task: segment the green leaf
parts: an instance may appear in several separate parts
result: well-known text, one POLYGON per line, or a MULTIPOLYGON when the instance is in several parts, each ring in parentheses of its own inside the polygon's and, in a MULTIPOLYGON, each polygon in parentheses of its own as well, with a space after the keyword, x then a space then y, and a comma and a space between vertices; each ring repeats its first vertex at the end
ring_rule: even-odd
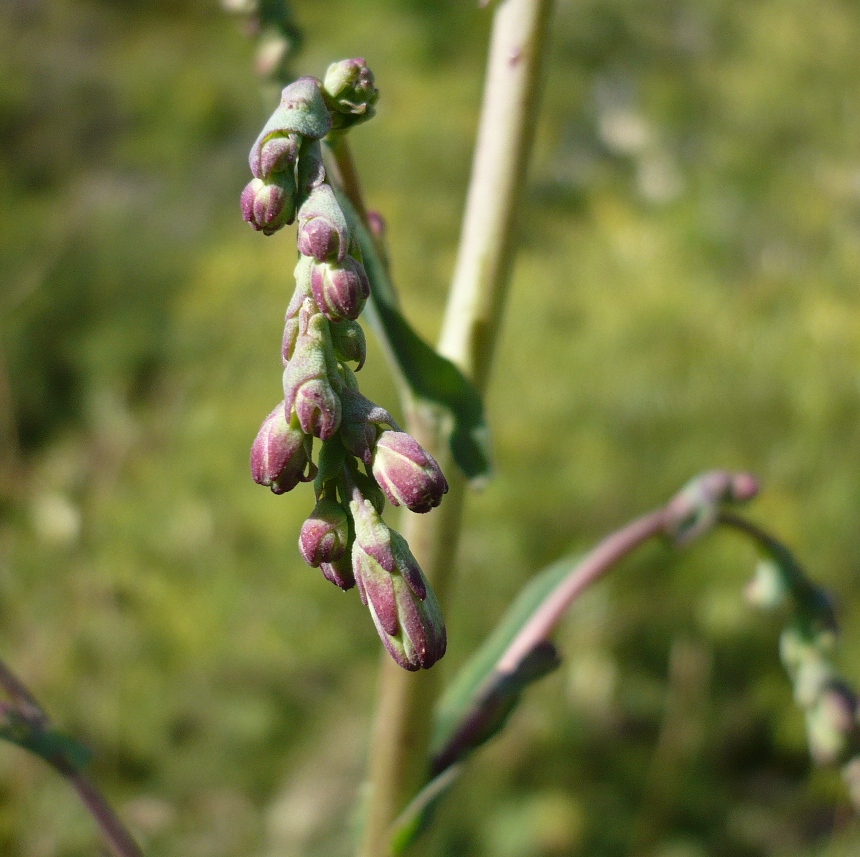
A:
POLYGON ((550 643, 539 644, 521 660, 513 672, 503 673, 498 668, 499 661, 517 635, 545 601, 578 565, 579 557, 569 557, 558 561, 537 575, 525 586, 488 639, 465 665, 441 699, 436 711, 431 751, 436 771, 442 770, 496 734, 501 729, 516 706, 525 687, 552 671, 559 663, 557 652, 550 643))
POLYGON ((450 445, 454 460, 469 480, 483 481, 491 477, 492 465, 489 432, 480 395, 474 386, 456 365, 441 355, 418 335, 400 311, 395 292, 384 264, 379 258, 371 236, 344 194, 338 190, 337 197, 347 218, 350 229, 360 244, 364 265, 371 283, 371 298, 365 310, 365 314, 379 336, 400 379, 418 402, 437 407, 451 422, 450 445))
POLYGON ((462 769, 462 765, 452 765, 431 780, 407 806, 395 821, 392 827, 391 852, 396 857, 404 852, 427 826, 431 815, 440 800, 459 776, 462 769))

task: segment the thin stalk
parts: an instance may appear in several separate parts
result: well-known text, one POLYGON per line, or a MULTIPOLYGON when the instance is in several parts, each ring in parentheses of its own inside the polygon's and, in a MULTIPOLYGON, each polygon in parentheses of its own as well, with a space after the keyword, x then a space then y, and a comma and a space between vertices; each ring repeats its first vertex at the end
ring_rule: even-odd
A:
MULTIPOLYGON (((77 770, 61 754, 51 758, 44 758, 55 770, 67 780, 97 824, 105 841, 114 857, 143 857, 142 851, 99 789, 83 774, 77 770)), ((23 683, 4 663, 0 660, 0 686, 11 699, 11 704, 0 703, 0 712, 15 712, 34 730, 41 732, 50 728, 50 721, 45 711, 23 683)))
MULTIPOLYGON (((486 390, 510 280, 515 245, 514 228, 532 143, 552 0, 504 0, 495 10, 482 110, 457 262, 438 350, 458 365, 482 393, 486 390)), ((384 857, 390 853, 390 828, 402 809, 425 783, 429 765, 428 750, 433 706, 438 695, 438 670, 409 674, 385 658, 382 663, 376 724, 371 744, 369 782, 363 838, 359 852, 362 857, 384 857)), ((440 508, 424 515, 408 515, 403 530, 410 547, 436 592, 444 610, 449 600, 465 497, 465 481, 452 464, 448 449, 449 427, 434 409, 409 403, 406 429, 437 459, 449 478, 450 490, 440 508)), ((348 194, 356 171, 343 152, 334 152, 348 194)), ((359 210, 364 209, 359 197, 352 200, 359 210)))

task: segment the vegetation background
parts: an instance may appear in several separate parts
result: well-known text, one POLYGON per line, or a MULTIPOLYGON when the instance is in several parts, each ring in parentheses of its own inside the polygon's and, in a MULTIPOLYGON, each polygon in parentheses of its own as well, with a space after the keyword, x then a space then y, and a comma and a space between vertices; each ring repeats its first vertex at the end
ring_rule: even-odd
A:
MULTIPOLYGON (((303 565, 294 543, 311 501, 306 491, 277 498, 250 482, 246 455, 259 423, 280 396, 280 334, 295 255, 289 234, 266 239, 241 223, 237 197, 248 176, 246 154, 270 108, 252 72, 252 44, 213 0, 8 0, 0 15, 0 651, 63 726, 97 750, 93 771, 153 857, 282 857, 348 854, 349 818, 361 783, 380 647, 365 610, 303 565)), ((751 469, 767 487, 753 514, 783 536, 841 601, 846 673, 860 679, 860 578, 858 571, 860 479, 860 6, 847 0, 559 0, 537 147, 521 221, 521 249, 489 408, 499 476, 469 504, 446 674, 461 664, 530 574, 665 499, 695 472, 715 466, 751 469)), ((836 774, 809 771, 802 723, 776 659, 777 626, 746 609, 740 596, 755 557, 722 534, 682 554, 655 546, 583 599, 561 633, 564 667, 531 692, 507 732, 480 755, 439 816, 438 854, 476 857, 848 855, 860 839, 836 774)), ((421 331, 435 337, 455 250, 471 155, 490 17, 462 0, 298 0, 292 5, 307 38, 296 71, 320 76, 334 58, 367 56, 381 89, 378 118, 352 134, 370 205, 385 214, 403 304, 421 331)), ((14 857, 82 857, 95 851, 95 829, 65 784, 42 764, 10 746, 0 748, 0 853, 14 857)), ((390 407, 396 395, 374 345, 361 386, 390 407)))

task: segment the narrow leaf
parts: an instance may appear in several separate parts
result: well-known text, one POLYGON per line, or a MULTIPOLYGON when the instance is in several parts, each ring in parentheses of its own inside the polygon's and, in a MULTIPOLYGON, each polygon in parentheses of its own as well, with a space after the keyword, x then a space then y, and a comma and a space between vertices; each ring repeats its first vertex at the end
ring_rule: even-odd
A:
POLYGON ((364 312, 382 341, 400 379, 417 401, 440 408, 451 422, 450 446, 454 460, 469 480, 484 481, 490 477, 492 468, 489 434, 481 398, 475 387, 456 365, 441 355, 418 335, 400 311, 394 290, 385 266, 379 258, 371 236, 344 194, 337 190, 338 200, 346 215, 351 230, 360 244, 364 265, 371 283, 371 298, 364 312))
POLYGON ((391 843, 391 852, 394 857, 404 853, 428 824, 432 813, 440 800, 459 776, 462 769, 460 765, 452 765, 429 782, 407 806, 393 824, 391 843))

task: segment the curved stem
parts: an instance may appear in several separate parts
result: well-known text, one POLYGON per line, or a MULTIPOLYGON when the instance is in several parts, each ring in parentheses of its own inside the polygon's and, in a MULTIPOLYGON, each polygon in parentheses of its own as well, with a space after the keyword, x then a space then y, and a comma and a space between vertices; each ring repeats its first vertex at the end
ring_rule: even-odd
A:
MULTIPOLYGON (((98 826, 106 843, 115 857, 143 857, 142 851, 99 789, 83 774, 79 771, 61 754, 44 759, 69 782, 98 826)), ((44 710, 21 680, 0 660, 0 686, 11 699, 11 704, 0 704, 0 712, 14 712, 35 732, 43 732, 51 727, 50 721, 44 710)))
POLYGON ((522 628, 501 657, 496 668, 501 673, 512 673, 519 665, 525 656, 541 642, 547 639, 564 614, 586 589, 633 551, 655 536, 665 535, 667 521, 670 511, 668 507, 663 507, 639 518, 603 539, 576 567, 575 571, 558 586, 522 628))

